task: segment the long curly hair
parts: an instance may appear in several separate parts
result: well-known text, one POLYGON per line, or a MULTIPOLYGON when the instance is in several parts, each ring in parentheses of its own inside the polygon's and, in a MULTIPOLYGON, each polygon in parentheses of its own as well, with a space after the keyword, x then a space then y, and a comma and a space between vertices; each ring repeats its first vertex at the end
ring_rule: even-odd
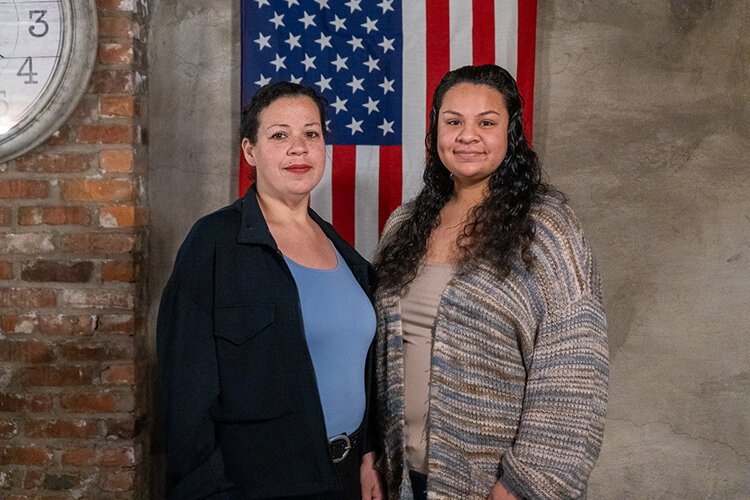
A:
POLYGON ((524 134, 522 115, 522 99, 515 81, 508 71, 495 65, 461 67, 447 73, 438 85, 433 96, 428 133, 425 138, 426 162, 423 176, 424 186, 414 200, 410 215, 378 252, 375 263, 380 285, 404 293, 409 283, 415 278, 426 251, 430 233, 440 225, 440 211, 454 193, 454 183, 450 173, 439 157, 437 148, 439 112, 446 92, 457 84, 464 83, 487 86, 501 93, 509 115, 507 138, 507 152, 502 162, 489 178, 488 191, 484 200, 469 211, 465 228, 456 241, 459 252, 458 272, 465 272, 477 259, 489 262, 499 278, 507 276, 514 260, 520 257, 528 269, 534 261, 529 249, 534 237, 534 224, 530 215, 531 206, 544 194, 553 192, 565 197, 544 182, 540 163, 524 134))

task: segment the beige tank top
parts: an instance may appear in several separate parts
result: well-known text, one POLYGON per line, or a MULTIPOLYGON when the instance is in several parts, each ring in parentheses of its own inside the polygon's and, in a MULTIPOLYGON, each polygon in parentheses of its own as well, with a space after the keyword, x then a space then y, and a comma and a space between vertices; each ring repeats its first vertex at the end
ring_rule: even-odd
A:
POLYGON ((432 339, 436 315, 441 295, 455 272, 454 264, 430 263, 424 262, 416 278, 409 285, 407 293, 401 300, 402 324, 404 344, 405 438, 405 454, 410 469, 427 474, 427 431, 426 424, 428 408, 432 339))

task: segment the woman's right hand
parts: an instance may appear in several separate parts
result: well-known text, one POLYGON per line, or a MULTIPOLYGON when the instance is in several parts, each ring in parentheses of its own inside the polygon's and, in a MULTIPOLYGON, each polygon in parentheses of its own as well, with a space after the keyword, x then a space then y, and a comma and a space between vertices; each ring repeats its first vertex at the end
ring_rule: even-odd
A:
POLYGON ((360 468, 360 476, 362 500, 383 500, 384 498, 382 483, 380 474, 375 467, 375 463, 377 458, 375 452, 368 452, 362 458, 362 462, 360 468))

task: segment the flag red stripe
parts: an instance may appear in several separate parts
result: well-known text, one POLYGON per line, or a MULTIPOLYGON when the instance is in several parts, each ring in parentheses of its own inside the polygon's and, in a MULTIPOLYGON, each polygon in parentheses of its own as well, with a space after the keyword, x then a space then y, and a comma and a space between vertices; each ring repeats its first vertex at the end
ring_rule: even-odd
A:
POLYGON ((472 0, 472 39, 473 61, 474 65, 495 64, 495 45, 494 40, 495 36, 494 13, 495 6, 493 0, 472 0))
POLYGON ((379 158, 379 192, 378 215, 378 236, 382 231, 385 223, 392 212, 401 203, 402 187, 402 148, 399 144, 395 146, 381 146, 379 158))
POLYGON ((533 127, 534 79, 537 11, 537 0, 519 0, 518 5, 518 46, 517 81, 520 93, 524 101, 524 112, 523 117, 526 136, 531 142, 533 127))
POLYGON ((332 198, 332 222, 341 236, 354 246, 355 238, 355 188, 356 166, 356 145, 333 145, 332 150, 331 182, 332 198))
POLYGON ((429 117, 433 93, 439 82, 450 68, 450 35, 449 0, 426 0, 426 99, 427 123, 429 123, 429 117))

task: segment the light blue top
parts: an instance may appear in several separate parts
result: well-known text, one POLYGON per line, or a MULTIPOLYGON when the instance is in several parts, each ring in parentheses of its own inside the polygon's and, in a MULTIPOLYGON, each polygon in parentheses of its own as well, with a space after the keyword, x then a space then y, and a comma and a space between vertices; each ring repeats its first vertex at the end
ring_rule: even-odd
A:
POLYGON ((315 371, 328 436, 331 437, 345 432, 350 433, 356 430, 363 420, 366 400, 365 391, 365 363, 368 350, 374 337, 376 322, 373 306, 335 247, 337 266, 330 270, 321 270, 303 266, 284 256, 299 291, 305 335, 315 371))

